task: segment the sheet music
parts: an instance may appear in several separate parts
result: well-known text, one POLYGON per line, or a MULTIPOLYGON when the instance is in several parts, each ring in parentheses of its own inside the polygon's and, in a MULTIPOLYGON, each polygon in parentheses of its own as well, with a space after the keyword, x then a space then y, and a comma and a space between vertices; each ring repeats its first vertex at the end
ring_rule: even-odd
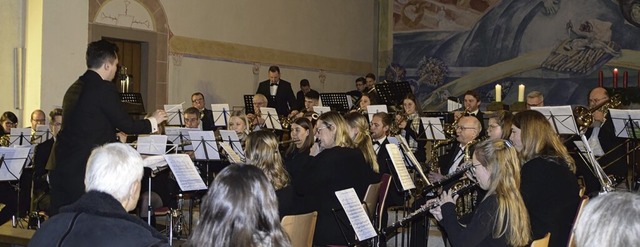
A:
POLYGON ((377 236, 377 234, 358 197, 358 196, 353 188, 343 190, 337 191, 336 190, 335 194, 338 199, 348 218, 350 223, 354 230, 356 234, 358 240, 361 241, 377 236))
POLYGON ((181 190, 183 191, 206 190, 207 187, 198 173, 193 163, 187 154, 170 154, 164 156, 173 174, 176 179, 181 190))
POLYGON ((136 148, 139 153, 142 154, 160 155, 165 154, 166 149, 166 145, 168 137, 165 135, 149 135, 147 136, 139 136, 137 142, 137 146, 136 148))
POLYGON ((577 126, 573 115, 573 111, 571 106, 551 106, 535 107, 531 107, 531 110, 535 110, 541 112, 548 119, 550 123, 552 128, 556 129, 558 134, 579 134, 577 126))
POLYGON ((397 135, 396 137, 398 140, 398 145, 401 145, 401 147, 404 147, 403 150, 404 153, 407 157, 411 163, 409 164, 408 165, 416 167, 417 169, 421 169, 418 161, 414 154, 410 151, 408 143, 405 138, 401 135, 397 135))
POLYGON ((47 125, 37 125, 36 128, 35 137, 33 140, 32 144, 39 144, 52 138, 53 138, 53 135, 51 131, 47 125))
POLYGON ((429 140, 445 140, 446 138, 441 120, 439 118, 435 117, 421 117, 422 124, 425 130, 426 138, 429 140))
POLYGON ((149 168, 153 170, 158 170, 158 168, 163 167, 168 165, 168 164, 163 155, 150 155, 152 156, 147 156, 143 157, 143 167, 145 167, 149 168))
POLYGON ((215 127, 216 126, 227 126, 230 116, 230 109, 228 104, 211 104, 211 109, 213 113, 213 118, 215 127))
POLYGON ((30 140, 31 136, 31 129, 29 128, 12 128, 10 134, 10 145, 11 147, 22 146, 30 146, 31 144, 30 140))
POLYGON ((189 150, 189 151, 193 150, 188 132, 195 129, 176 127, 166 127, 165 132, 168 138, 168 141, 172 142, 174 144, 178 145, 178 150, 179 150, 183 149, 179 146, 183 146, 185 150, 189 150))
POLYGON ((226 152, 229 159, 231 163, 244 163, 242 160, 241 156, 236 153, 228 142, 223 142, 225 141, 219 143, 222 149, 226 152))
POLYGON ((403 191, 407 191, 407 190, 416 188, 407 169, 405 165, 404 158, 398 146, 394 144, 386 144, 387 151, 390 157, 399 178, 401 186, 403 191))
POLYGON ((312 110, 320 115, 322 115, 324 113, 331 111, 330 107, 326 106, 314 106, 312 110))
POLYGON ((189 135, 193 146, 195 149, 195 155, 196 159, 203 160, 220 160, 220 155, 217 148, 217 144, 214 136, 213 131, 189 131, 189 135))
POLYGON ((27 160, 31 149, 31 147, 0 147, 0 157, 4 154, 4 160, 2 164, 0 164, 0 181, 11 181, 18 180, 21 175, 23 166, 27 160))
POLYGON ((609 109, 609 115, 613 122, 616 135, 622 138, 634 138, 633 130, 635 130, 635 137, 640 137, 640 110, 627 110, 613 109, 609 109), (631 126, 633 123, 633 129, 631 126), (631 119, 631 121, 628 120, 631 119))
POLYGON ((368 105, 367 108, 368 118, 371 123, 373 115, 377 113, 382 112, 388 113, 387 106, 385 105, 368 105))
POLYGON ((222 142, 228 143, 233 149, 242 159, 245 159, 245 153, 240 140, 237 134, 234 130, 219 130, 222 140, 222 142))
POLYGON ((275 108, 263 107, 260 108, 262 118, 265 119, 266 128, 271 129, 273 129, 282 130, 282 126, 278 117, 278 115, 275 108))
POLYGON ((182 103, 180 104, 168 104, 164 105, 164 109, 167 114, 168 120, 167 119, 168 125, 172 125, 179 126, 181 125, 181 120, 182 116, 181 115, 183 112, 183 108, 182 103))

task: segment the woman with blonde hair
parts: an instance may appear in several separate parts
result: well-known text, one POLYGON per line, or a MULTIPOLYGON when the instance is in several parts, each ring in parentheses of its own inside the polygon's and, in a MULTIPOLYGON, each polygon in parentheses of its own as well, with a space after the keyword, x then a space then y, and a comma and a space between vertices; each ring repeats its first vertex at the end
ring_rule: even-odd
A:
POLYGON ((227 128, 229 130, 234 130, 238 136, 241 143, 245 143, 244 142, 249 131, 249 126, 247 118, 245 114, 241 111, 235 111, 230 114, 230 115, 227 128))
POLYGON ((349 134, 357 148, 361 150, 367 163, 369 163, 373 171, 379 174, 379 165, 377 161, 377 157, 375 151, 373 147, 373 141, 370 134, 369 128, 369 124, 366 117, 362 114, 353 112, 345 115, 344 117, 349 127, 349 134))
POLYGON ((508 140, 511 134, 511 130, 513 115, 510 111, 504 110, 498 110, 491 114, 488 119, 487 134, 490 137, 488 138, 493 140, 497 139, 501 139, 508 140))
POLYGON ((279 143, 274 133, 267 130, 253 131, 247 138, 245 154, 248 163, 256 166, 264 172, 275 191, 278 199, 280 216, 289 215, 294 213, 293 206, 293 190, 289 180, 289 176, 283 165, 283 160, 279 150, 279 143))
MULTIPOLYGON (((444 192, 440 199, 440 206, 430 210, 443 227, 448 236, 452 246, 524 246, 528 244, 531 238, 528 214, 520 193, 517 189, 520 184, 520 162, 516 150, 509 141, 501 140, 487 140, 476 145, 472 161, 473 168, 469 171, 482 190, 488 191, 477 207, 471 220, 466 226, 462 226, 456 218, 455 205, 455 197, 451 196, 450 192, 444 192)), ((434 198, 430 203, 439 200, 434 198)))
POLYGON ((517 113, 514 117, 510 139, 518 151, 522 164, 521 175, 522 181, 520 190, 526 207, 529 213, 534 240, 541 238, 547 233, 551 233, 549 246, 566 246, 571 229, 576 213, 580 199, 578 194, 579 190, 575 173, 576 167, 572 158, 545 116, 540 112, 532 110, 528 110, 517 113))
MULTIPOLYGON (((335 191, 353 188, 362 200, 369 184, 379 182, 379 176, 374 172, 366 161, 361 151, 356 148, 348 133, 348 125, 340 114, 332 111, 322 114, 319 118, 315 130, 316 142, 311 149, 310 153, 311 157, 298 178, 295 179, 294 187, 297 193, 301 197, 300 201, 302 213, 317 211, 318 215, 313 244, 322 246, 331 245, 346 245, 345 238, 342 234, 332 213, 332 209, 337 209, 341 207, 335 195, 335 191)), ((350 232, 346 237, 353 240, 355 236, 350 232)))
POLYGON ((214 180, 203 200, 201 207, 200 219, 188 241, 188 246, 214 246, 218 247, 237 246, 259 247, 282 246, 287 247, 291 246, 289 239, 281 226, 278 214, 278 202, 273 188, 264 174, 259 168, 249 165, 233 164, 222 170, 214 180))

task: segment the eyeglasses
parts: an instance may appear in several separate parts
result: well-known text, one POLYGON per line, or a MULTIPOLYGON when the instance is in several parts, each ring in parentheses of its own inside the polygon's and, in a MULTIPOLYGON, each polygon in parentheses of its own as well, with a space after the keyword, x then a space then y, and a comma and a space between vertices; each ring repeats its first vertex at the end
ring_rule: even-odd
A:
POLYGON ((316 135, 320 134, 320 132, 322 129, 326 129, 331 127, 329 126, 323 126, 325 127, 320 127, 316 129, 315 134, 316 132, 316 135))
POLYGON ((196 100, 192 100, 192 103, 202 102, 205 100, 203 99, 194 99, 196 100))
POLYGON ((462 126, 458 126, 457 125, 456 130, 475 130, 475 128, 473 127, 466 127, 462 126))
POLYGON ((40 124, 43 124, 47 121, 44 119, 32 119, 32 121, 33 121, 40 124))

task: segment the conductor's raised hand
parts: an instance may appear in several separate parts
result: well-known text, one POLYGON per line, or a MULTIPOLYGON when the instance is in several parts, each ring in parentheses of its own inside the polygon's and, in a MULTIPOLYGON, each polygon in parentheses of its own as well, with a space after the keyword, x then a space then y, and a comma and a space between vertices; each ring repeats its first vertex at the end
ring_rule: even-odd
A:
POLYGON ((158 123, 160 123, 164 121, 167 121, 168 119, 167 113, 163 110, 157 110, 153 113, 152 117, 154 117, 158 123))

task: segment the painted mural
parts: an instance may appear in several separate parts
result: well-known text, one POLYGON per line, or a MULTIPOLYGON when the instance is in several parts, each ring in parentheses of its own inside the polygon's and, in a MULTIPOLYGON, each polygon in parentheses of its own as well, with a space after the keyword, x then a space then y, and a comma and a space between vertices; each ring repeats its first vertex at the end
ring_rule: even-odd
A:
MULTIPOLYGON (((509 105, 517 100, 517 85, 524 84, 527 92, 534 90, 544 93, 546 105, 585 104, 588 91, 599 84, 598 72, 603 71, 603 82, 605 87, 613 87, 612 71, 614 67, 629 74, 629 88, 640 85, 638 70, 640 63, 640 30, 632 15, 640 16, 640 1, 626 0, 622 3, 612 0, 393 0, 393 62, 387 66, 384 78, 390 81, 409 81, 424 110, 446 110, 446 98, 461 96, 466 90, 473 89, 483 95, 482 103, 494 101, 494 85, 502 84, 503 101, 509 105)), ((621 78, 619 87, 623 87, 621 78)))

